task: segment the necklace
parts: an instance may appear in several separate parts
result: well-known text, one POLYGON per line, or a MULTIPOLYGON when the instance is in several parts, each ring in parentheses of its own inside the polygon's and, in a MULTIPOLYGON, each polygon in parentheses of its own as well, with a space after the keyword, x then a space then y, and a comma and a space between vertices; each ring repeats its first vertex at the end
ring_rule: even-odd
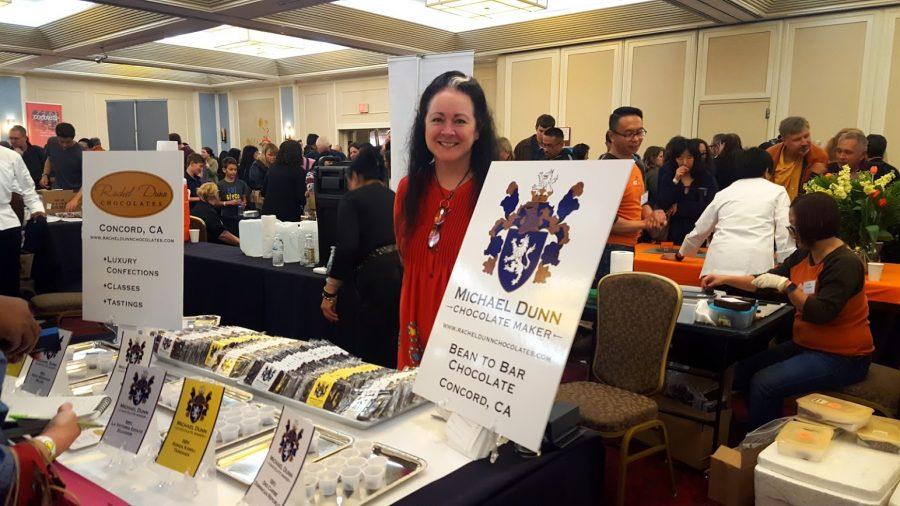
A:
POLYGON ((469 168, 446 198, 441 201, 438 209, 434 217, 434 222, 433 227, 428 236, 427 242, 429 249, 435 249, 440 240, 441 236, 440 229, 451 209, 450 204, 456 192, 466 179, 471 172, 471 168, 469 168))

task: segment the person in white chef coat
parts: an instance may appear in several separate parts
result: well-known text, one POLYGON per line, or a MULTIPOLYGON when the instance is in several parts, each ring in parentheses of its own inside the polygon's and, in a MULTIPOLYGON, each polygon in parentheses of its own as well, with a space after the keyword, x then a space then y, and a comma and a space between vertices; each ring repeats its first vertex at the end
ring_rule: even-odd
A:
POLYGON ((788 229, 790 200, 784 188, 765 179, 765 175, 773 170, 773 162, 767 152, 758 148, 752 148, 738 154, 735 166, 735 183, 717 193, 710 204, 698 219, 693 230, 685 238, 678 253, 663 255, 666 260, 681 261, 685 257, 695 255, 706 240, 712 235, 701 273, 701 278, 709 274, 752 275, 767 272, 794 252, 796 247, 788 229))

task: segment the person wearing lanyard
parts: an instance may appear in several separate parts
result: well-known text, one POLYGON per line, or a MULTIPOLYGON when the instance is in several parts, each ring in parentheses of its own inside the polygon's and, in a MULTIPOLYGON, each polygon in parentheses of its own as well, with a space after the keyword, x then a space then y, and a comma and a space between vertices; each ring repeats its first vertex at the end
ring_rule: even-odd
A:
POLYGON ((400 305, 400 338, 397 364, 399 369, 420 364, 442 297, 491 162, 497 158, 497 141, 493 120, 482 89, 475 79, 457 71, 450 71, 435 78, 422 94, 412 130, 408 175, 399 182, 394 209, 394 225, 397 242, 404 268, 400 305))
POLYGON ((343 196, 338 206, 337 227, 337 241, 333 263, 323 290, 321 308, 324 316, 333 323, 338 321, 336 306, 338 291, 343 281, 352 278, 357 292, 360 307, 356 315, 348 315, 356 318, 361 335, 349 351, 368 362, 392 368, 396 368, 399 303, 403 268, 396 248, 393 223, 394 193, 384 183, 386 169, 380 154, 370 143, 363 143, 348 169, 347 175, 349 192, 343 196))
POLYGON ((785 188, 765 179, 774 169, 774 164, 767 152, 759 148, 752 148, 738 154, 732 171, 733 183, 727 188, 717 193, 710 204, 699 217, 693 230, 686 235, 678 253, 662 255, 663 260, 683 261, 684 257, 696 255, 703 243, 712 235, 712 239, 703 264, 700 277, 712 274, 745 275, 768 271, 774 267, 776 254, 780 263, 797 249, 788 231, 790 200, 785 188))
POLYGON ((862 381, 866 377, 874 348, 868 320, 869 310, 864 288, 865 280, 864 266, 857 256, 836 236, 840 227, 840 212, 833 198, 823 193, 812 193, 798 196, 790 207, 791 232, 797 242, 798 250, 777 267, 757 276, 734 276, 713 274, 705 277, 702 282, 704 289, 727 285, 746 291, 773 290, 785 294, 795 309, 793 339, 738 363, 735 368, 734 390, 749 392, 749 412, 751 428, 756 428, 780 416, 784 398, 821 390, 833 390, 862 381))
POLYGON ((33 179, 22 158, 18 153, 8 148, 0 147, 0 295, 19 296, 20 259, 22 236, 22 225, 10 204, 13 192, 22 195, 25 204, 31 213, 31 219, 44 220, 45 210, 42 202, 35 190, 33 179))

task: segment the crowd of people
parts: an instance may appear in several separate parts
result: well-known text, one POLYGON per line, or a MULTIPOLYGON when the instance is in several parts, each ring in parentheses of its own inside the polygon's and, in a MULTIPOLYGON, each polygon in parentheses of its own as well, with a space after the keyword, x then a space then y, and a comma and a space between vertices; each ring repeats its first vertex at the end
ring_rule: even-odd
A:
MULTIPOLYGON (((838 237, 841 218, 833 198, 821 193, 803 194, 809 178, 849 167, 852 175, 871 170, 877 177, 898 172, 885 160, 886 138, 847 127, 821 146, 812 141, 810 122, 796 115, 780 121, 778 137, 746 150, 739 135, 720 132, 709 141, 676 135, 664 146, 641 148, 647 133, 643 111, 631 106, 618 108, 610 113, 601 160, 634 161, 593 282, 609 273, 612 251, 633 251, 639 241, 672 242, 679 250, 663 257, 675 263, 709 245, 699 283, 706 288, 729 286, 744 292, 778 292, 797 308, 792 341, 738 364, 735 385, 748 393, 751 420, 755 426, 777 416, 783 398, 817 389, 837 388, 864 379, 873 349, 861 262, 838 237)), ((348 160, 347 188, 338 208, 336 254, 322 292, 321 311, 330 322, 355 318, 365 341, 356 352, 369 361, 397 368, 420 365, 438 309, 489 167, 495 161, 550 160, 588 160, 590 147, 585 144, 568 145, 567 134, 547 113, 536 118, 534 134, 516 144, 497 136, 483 89, 475 79, 455 71, 437 76, 422 94, 411 133, 407 173, 394 193, 386 184, 390 171, 390 140, 382 146, 349 144, 347 151, 312 133, 305 139, 226 150, 217 155, 208 146, 195 153, 176 133, 168 136, 184 154, 184 177, 189 191, 190 213, 204 221, 209 241, 239 246, 239 221, 243 210, 256 208, 283 221, 299 221, 311 208, 316 167, 348 160), (361 303, 355 315, 339 315, 337 299, 350 280, 361 303)), ((12 127, 7 147, 0 147, 0 289, 3 295, 18 295, 18 267, 22 224, 9 205, 13 193, 20 193, 33 219, 43 219, 44 208, 34 188, 68 189, 76 193, 66 208, 76 208, 81 200, 82 151, 104 149, 97 138, 77 140, 73 125, 60 122, 55 137, 43 147, 31 145, 24 127, 12 127)), ((10 455, 5 447, 0 455, 0 487, 10 455)), ((61 410, 59 424, 70 430, 69 415, 61 410)), ((23 350, 0 345, 7 356, 23 350)), ((68 432, 55 443, 66 447, 68 432)))

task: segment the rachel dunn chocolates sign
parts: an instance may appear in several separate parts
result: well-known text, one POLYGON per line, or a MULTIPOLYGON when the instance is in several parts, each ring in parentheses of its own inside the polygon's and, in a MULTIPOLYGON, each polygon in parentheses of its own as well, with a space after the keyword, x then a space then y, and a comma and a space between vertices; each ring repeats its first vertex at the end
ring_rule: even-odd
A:
POLYGON ((183 192, 174 190, 183 188, 183 159, 180 152, 133 152, 84 152, 83 257, 84 314, 86 319, 135 327, 181 329, 183 289, 183 192))

